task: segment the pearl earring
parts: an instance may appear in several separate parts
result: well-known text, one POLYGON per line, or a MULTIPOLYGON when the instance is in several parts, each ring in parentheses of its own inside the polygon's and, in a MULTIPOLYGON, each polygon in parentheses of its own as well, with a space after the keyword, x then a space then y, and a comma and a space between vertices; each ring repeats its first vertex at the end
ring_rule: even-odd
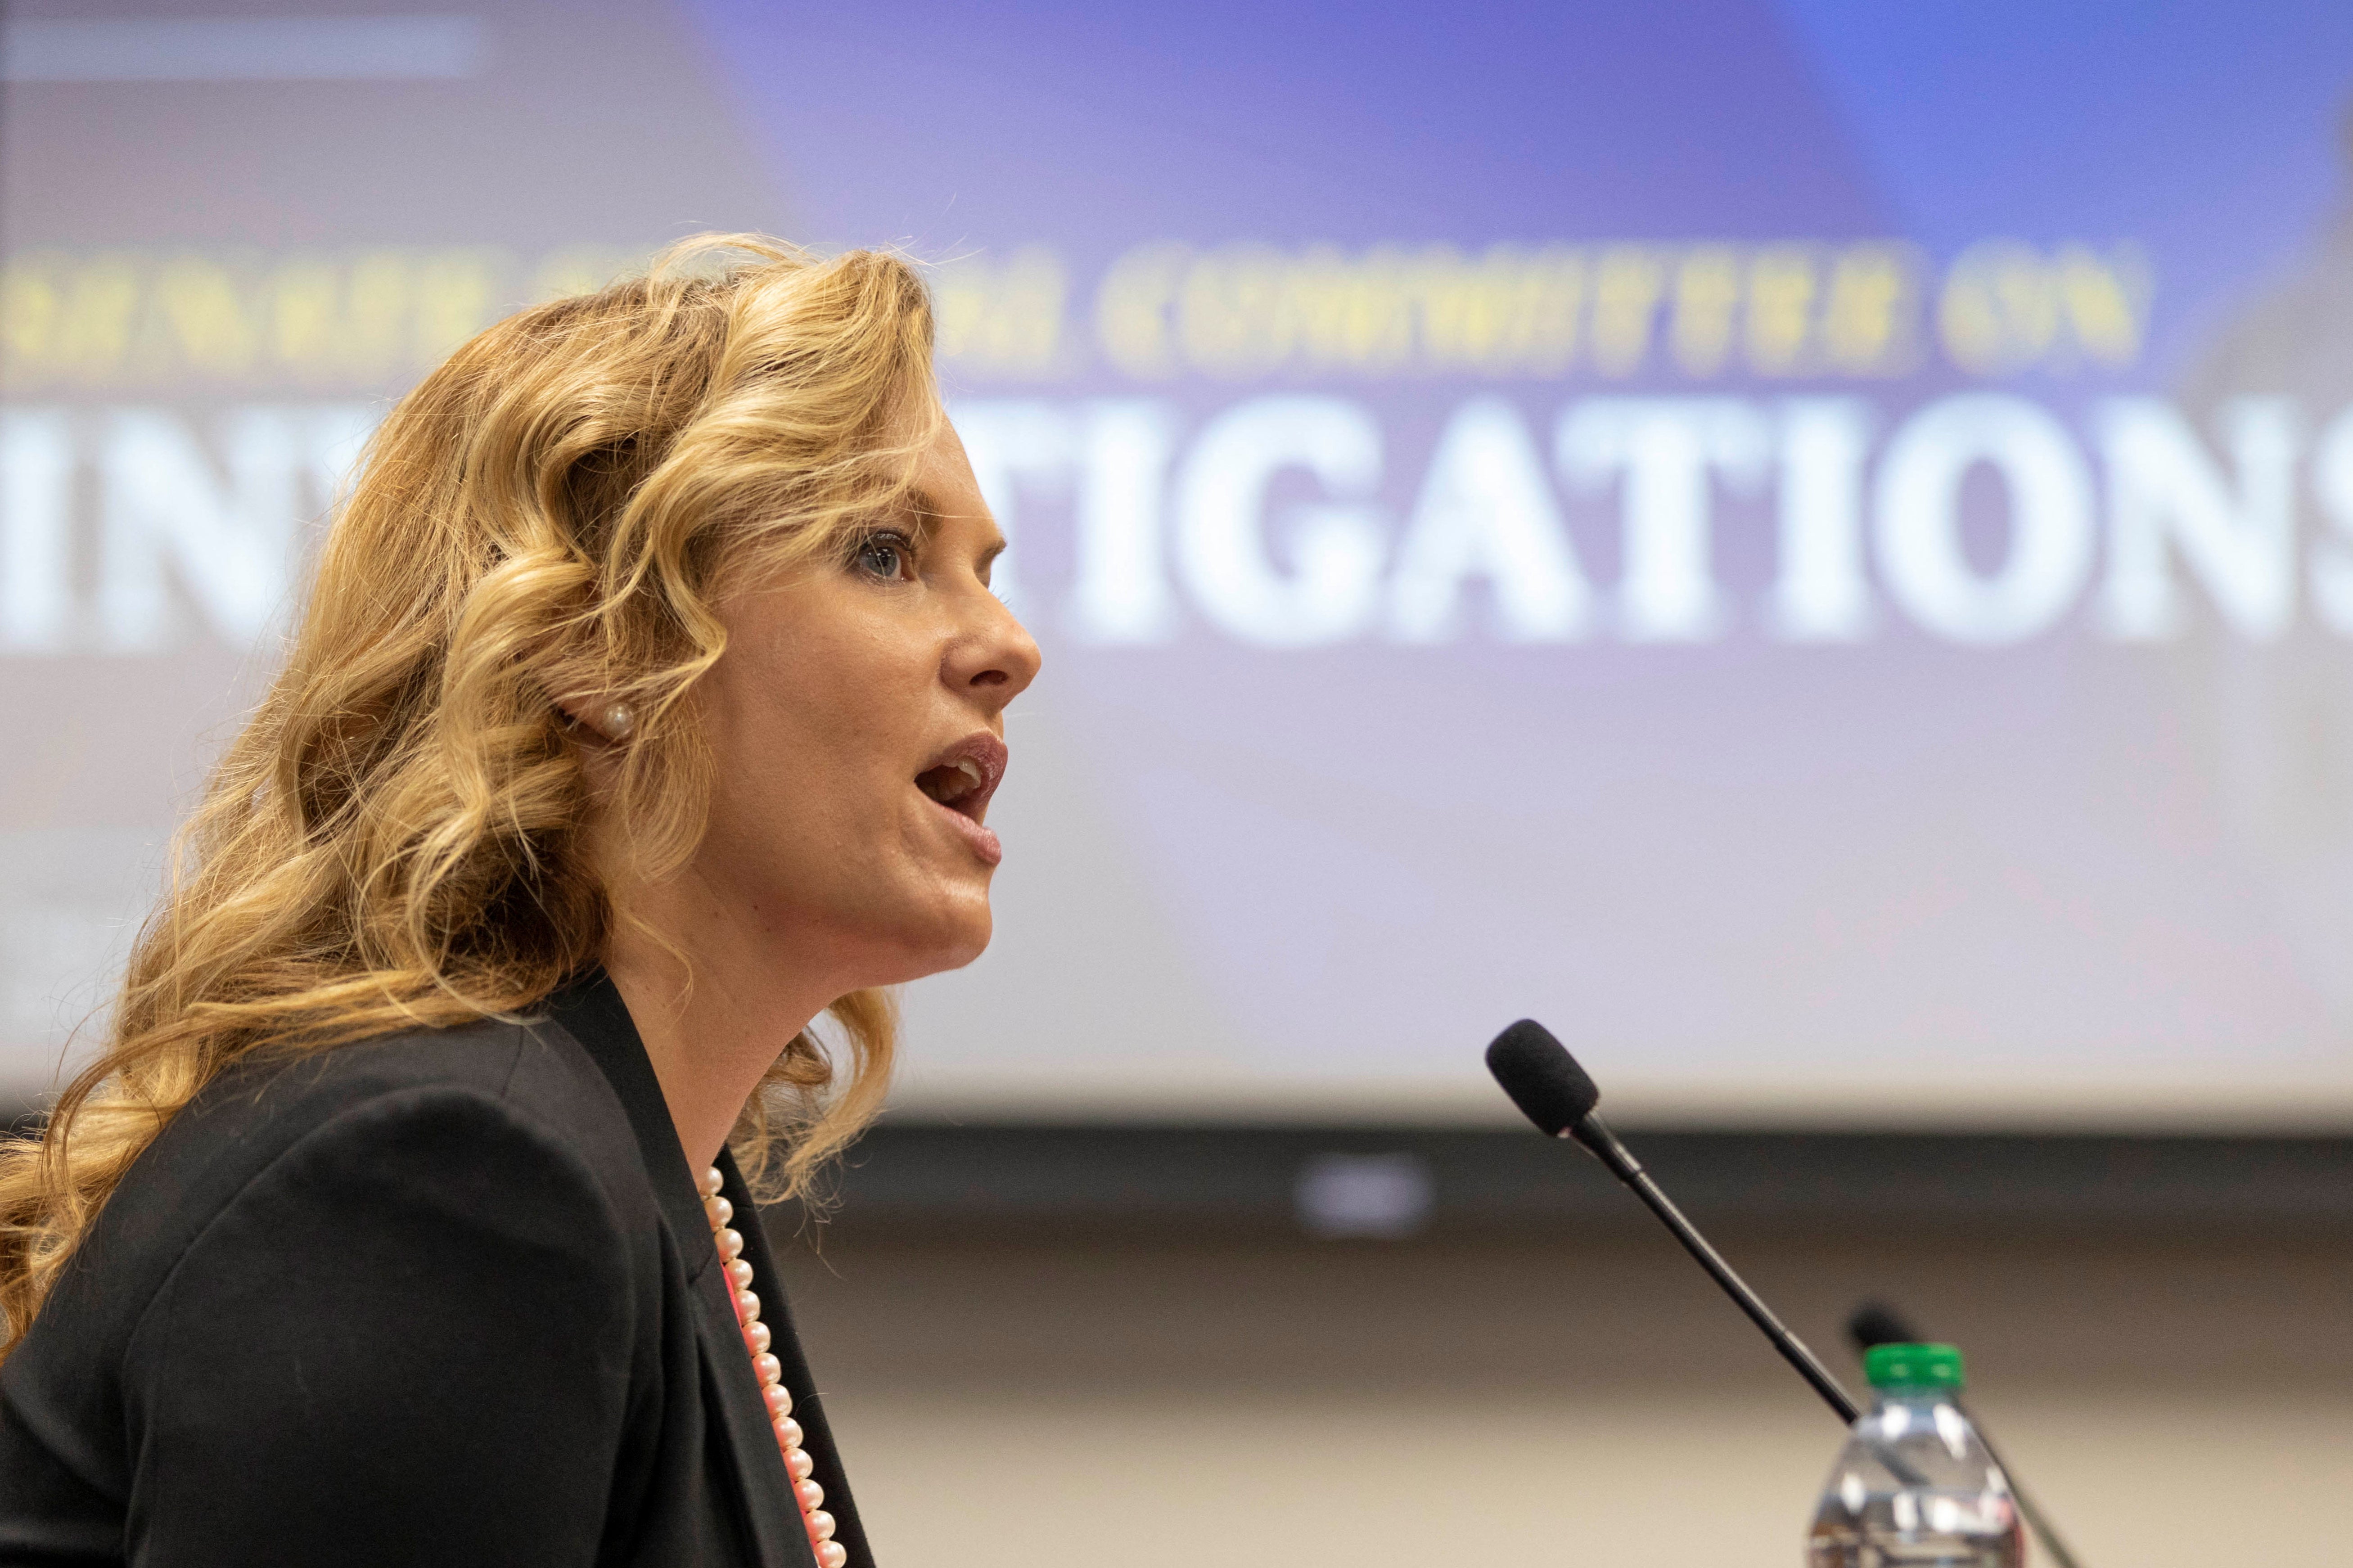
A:
POLYGON ((607 705, 601 710, 598 727, 609 740, 617 741, 626 739, 634 730, 635 717, 632 710, 626 702, 615 701, 607 705))

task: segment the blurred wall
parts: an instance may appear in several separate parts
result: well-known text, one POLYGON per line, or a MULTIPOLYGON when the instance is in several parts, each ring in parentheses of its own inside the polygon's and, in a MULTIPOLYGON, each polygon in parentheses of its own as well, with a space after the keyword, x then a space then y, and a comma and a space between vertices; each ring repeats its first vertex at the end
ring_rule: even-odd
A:
MULTIPOLYGON (((1066 1563, 1124 1568, 1184 1564, 1625 1563, 1665 1567, 1799 1563, 1803 1525, 1841 1440, 1832 1421, 1668 1239, 1631 1217, 1458 1240, 1320 1242, 1259 1230, 1223 1238, 1198 1228, 1092 1233, 861 1225, 853 1199, 813 1252, 793 1248, 793 1299, 881 1558, 893 1568, 1066 1563)), ((2343 1498, 2353 1486, 2353 1228, 2255 1225, 1994 1226, 1710 1222, 1715 1239, 1801 1334, 1857 1386, 1840 1326, 1858 1296, 1885 1295, 1968 1352, 1976 1408, 2091 1568, 2254 1563, 2287 1568, 2344 1562, 2343 1498)))

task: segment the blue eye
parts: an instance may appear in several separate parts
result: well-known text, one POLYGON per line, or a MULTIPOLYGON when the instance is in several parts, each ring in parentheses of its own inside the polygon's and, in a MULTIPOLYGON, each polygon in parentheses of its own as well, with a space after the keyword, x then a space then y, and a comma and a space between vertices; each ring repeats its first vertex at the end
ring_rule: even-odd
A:
POLYGON ((887 580, 898 580, 906 574, 909 551, 907 542, 902 535, 893 532, 884 532, 869 536, 858 544, 853 558, 858 568, 877 577, 887 580))

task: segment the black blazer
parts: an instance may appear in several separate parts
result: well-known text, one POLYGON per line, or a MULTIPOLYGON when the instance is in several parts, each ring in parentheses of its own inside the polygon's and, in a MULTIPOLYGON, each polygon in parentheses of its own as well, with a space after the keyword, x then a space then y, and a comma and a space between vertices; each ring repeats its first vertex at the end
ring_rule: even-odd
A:
MULTIPOLYGON (((134 1163, 22 1342, 0 1369, 0 1563, 180 1568, 694 1565, 811 1568, 813 1563, 695 1188, 649 1061, 616 989, 599 973, 554 997, 540 1021, 409 1033, 284 1063, 240 1065, 210 1085, 134 1163)), ((805 1439, 854 1568, 872 1563, 755 1212, 732 1159, 720 1161, 805 1439)))

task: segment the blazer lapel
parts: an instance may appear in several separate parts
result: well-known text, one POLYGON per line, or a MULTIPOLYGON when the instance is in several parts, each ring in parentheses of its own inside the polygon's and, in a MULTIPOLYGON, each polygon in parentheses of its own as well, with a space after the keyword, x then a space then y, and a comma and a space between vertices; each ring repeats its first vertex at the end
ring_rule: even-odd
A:
MULTIPOLYGON (((549 998, 546 1014, 582 1046, 608 1080, 628 1116, 665 1224, 687 1268, 706 1394, 712 1406, 709 1432, 724 1439, 725 1457, 736 1480, 750 1542, 761 1568, 815 1568, 815 1560, 733 1310, 700 1196, 654 1071, 618 991, 599 969, 549 998)), ((731 1156, 723 1152, 720 1162, 748 1249, 761 1249, 753 1265, 765 1318, 773 1271, 765 1266, 765 1239, 731 1156)), ((777 1354, 787 1368, 800 1363, 778 1289, 777 1354)), ((787 1382, 797 1406, 802 1389, 787 1382)))
POLYGON ((781 1276, 776 1268, 762 1218, 731 1153, 723 1152, 719 1163, 725 1184, 723 1192, 736 1211, 735 1226, 745 1237, 744 1258, 754 1266, 754 1288, 763 1304, 763 1320, 772 1327, 772 1352, 780 1359, 783 1382, 793 1400, 795 1416, 804 1430, 804 1446, 813 1462, 813 1477, 824 1491, 823 1508, 836 1520, 835 1540, 846 1549, 848 1568, 874 1568, 874 1560, 857 1511, 839 1451, 794 1324, 781 1276))
POLYGON ((717 1266, 706 1225, 702 1247, 714 1261, 693 1281, 698 1340, 703 1355, 706 1387, 711 1391, 728 1439, 754 1547, 761 1563, 814 1568, 815 1558, 800 1520, 799 1510, 750 1360, 751 1352, 737 1324, 723 1273, 717 1266))

